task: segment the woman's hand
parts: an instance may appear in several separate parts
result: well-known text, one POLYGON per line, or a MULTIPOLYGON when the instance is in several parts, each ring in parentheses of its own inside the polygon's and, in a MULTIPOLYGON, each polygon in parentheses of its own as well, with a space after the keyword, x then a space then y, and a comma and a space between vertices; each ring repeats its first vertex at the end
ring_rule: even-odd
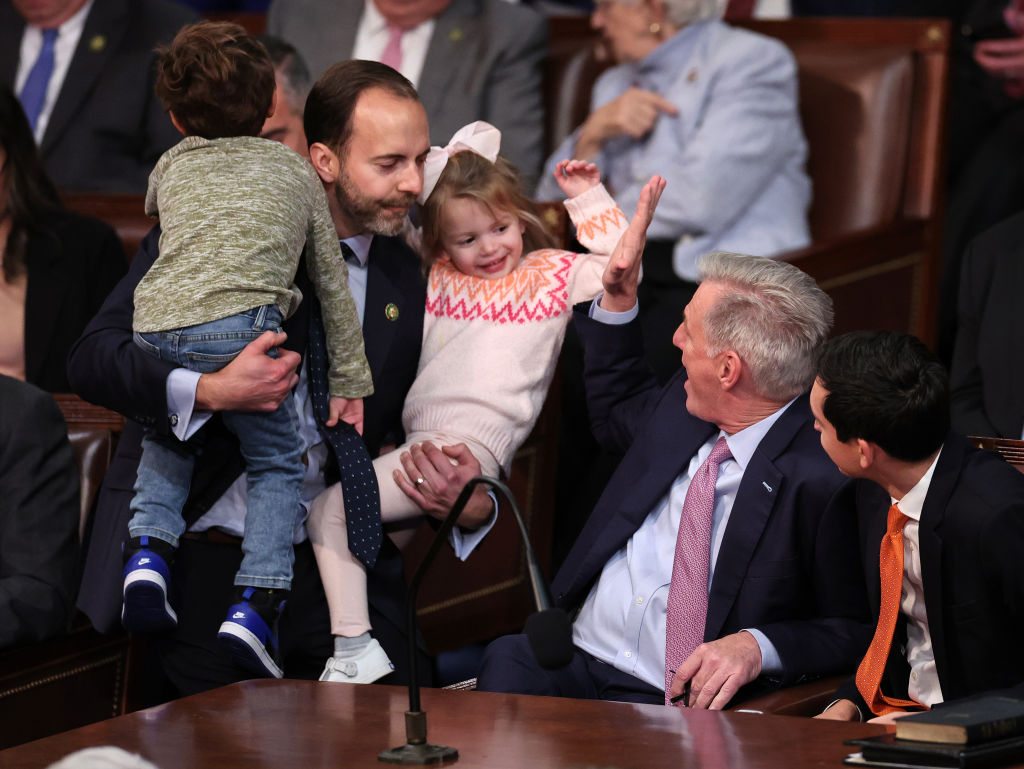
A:
POLYGON ((607 140, 621 136, 627 136, 637 139, 643 138, 652 131, 662 114, 677 115, 678 110, 676 106, 657 93, 633 87, 629 89, 620 96, 592 112, 582 125, 574 156, 581 158, 592 158, 607 140))

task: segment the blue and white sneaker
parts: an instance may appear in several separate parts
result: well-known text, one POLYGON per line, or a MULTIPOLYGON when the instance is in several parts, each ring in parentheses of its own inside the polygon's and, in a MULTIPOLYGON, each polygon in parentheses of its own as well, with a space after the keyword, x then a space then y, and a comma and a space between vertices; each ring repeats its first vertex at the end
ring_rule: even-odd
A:
POLYGON ((283 672, 276 662, 277 650, 276 626, 278 616, 283 608, 288 591, 245 587, 241 592, 239 600, 229 608, 227 617, 218 630, 218 638, 239 665, 248 671, 263 677, 282 678, 283 672))
POLYGON ((130 539, 126 553, 126 561, 123 571, 123 601, 121 622, 127 631, 138 633, 152 633, 169 631, 177 627, 177 617, 168 600, 168 588, 170 580, 168 561, 173 553, 173 546, 158 539, 142 536, 130 539))

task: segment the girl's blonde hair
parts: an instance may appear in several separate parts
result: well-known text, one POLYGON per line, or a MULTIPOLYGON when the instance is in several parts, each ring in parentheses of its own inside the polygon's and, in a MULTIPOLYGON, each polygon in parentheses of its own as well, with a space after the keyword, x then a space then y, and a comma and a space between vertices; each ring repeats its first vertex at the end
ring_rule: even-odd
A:
POLYGON ((421 244, 424 261, 427 268, 443 254, 441 239, 442 213, 448 201, 456 198, 474 200, 493 213, 506 212, 515 215, 525 228, 523 236, 524 253, 555 246, 554 238, 544 226, 537 212, 535 203, 524 194, 518 172, 508 161, 500 157, 493 163, 479 154, 466 150, 450 157, 434 189, 421 208, 422 239, 421 244))

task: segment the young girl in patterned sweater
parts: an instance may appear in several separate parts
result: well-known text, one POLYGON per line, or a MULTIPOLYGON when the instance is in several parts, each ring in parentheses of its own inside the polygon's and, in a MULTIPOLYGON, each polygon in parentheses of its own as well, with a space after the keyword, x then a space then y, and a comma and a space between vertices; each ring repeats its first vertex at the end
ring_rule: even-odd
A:
MULTIPOLYGON (((597 166, 583 161, 562 161, 555 172, 559 185, 569 198, 565 203, 580 240, 592 253, 578 254, 548 247, 550 240, 531 201, 523 195, 515 168, 497 156, 501 133, 487 123, 477 122, 458 131, 447 148, 432 148, 425 165, 425 184, 421 194, 422 254, 429 269, 424 335, 418 373, 404 403, 403 418, 407 444, 373 461, 380 489, 382 517, 386 522, 411 517, 421 511, 399 486, 402 477, 400 456, 410 445, 430 441, 437 445, 465 444, 479 463, 482 476, 508 472, 513 455, 533 428, 548 390, 574 303, 593 299, 602 291, 602 276, 629 224, 634 241, 641 244, 665 182, 657 175, 649 181, 630 224, 601 184, 597 166)), ((370 682, 393 669, 379 644, 370 637, 363 565, 349 552, 340 487, 336 484, 314 501, 308 525, 331 614, 331 632, 336 638, 336 655, 330 659, 320 680, 370 682)))

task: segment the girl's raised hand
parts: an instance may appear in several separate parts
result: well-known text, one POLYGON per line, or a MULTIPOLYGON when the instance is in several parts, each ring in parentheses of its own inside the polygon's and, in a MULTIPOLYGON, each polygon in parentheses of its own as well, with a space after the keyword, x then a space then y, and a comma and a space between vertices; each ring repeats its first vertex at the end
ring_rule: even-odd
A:
POLYGON ((569 198, 575 197, 598 185, 601 180, 600 170, 595 163, 583 160, 571 160, 567 159, 559 162, 555 168, 554 175, 561 190, 569 198))

